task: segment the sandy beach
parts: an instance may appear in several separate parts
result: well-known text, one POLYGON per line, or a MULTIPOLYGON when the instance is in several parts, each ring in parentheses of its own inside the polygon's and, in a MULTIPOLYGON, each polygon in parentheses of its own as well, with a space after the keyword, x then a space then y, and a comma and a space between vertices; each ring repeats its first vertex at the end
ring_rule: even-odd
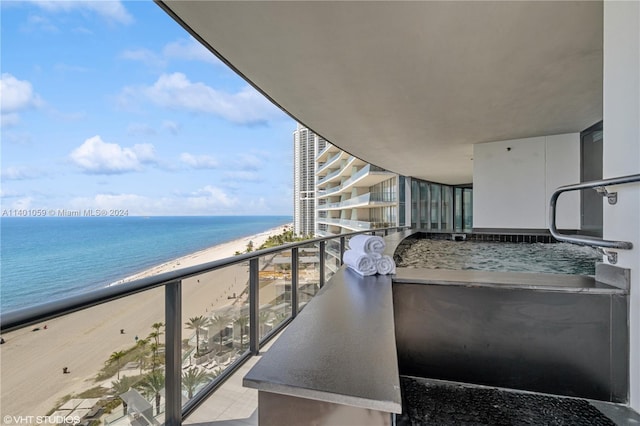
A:
MULTIPOLYGON (((47 414, 63 396, 78 393, 99 385, 93 379, 113 352, 131 348, 135 343, 135 337, 146 338, 152 331, 151 324, 164 321, 164 288, 159 288, 108 303, 3 335, 6 342, 0 346, 0 416, 39 416, 47 414), (62 374, 63 367, 68 367, 70 374, 62 374)), ((247 286, 248 272, 246 265, 236 265, 182 281, 182 323, 195 316, 206 315, 214 310, 232 304, 235 299, 229 299, 233 294, 240 295, 247 286)), ((136 279, 233 256, 236 251, 244 252, 250 240, 257 249, 270 236, 282 233, 288 224, 264 232, 212 247, 151 268, 118 281, 111 285, 123 285, 136 279)), ((137 367, 130 371, 122 369, 121 375, 135 375, 139 373, 137 367)), ((183 338, 189 337, 194 332, 185 326, 183 330, 183 338)))

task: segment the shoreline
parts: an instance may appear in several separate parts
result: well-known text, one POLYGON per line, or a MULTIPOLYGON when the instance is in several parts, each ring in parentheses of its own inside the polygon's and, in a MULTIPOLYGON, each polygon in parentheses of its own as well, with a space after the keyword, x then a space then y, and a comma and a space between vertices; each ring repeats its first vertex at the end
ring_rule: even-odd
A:
POLYGON ((286 223, 258 233, 238 238, 211 246, 167 261, 147 268, 143 270, 127 276, 106 285, 105 287, 109 287, 128 283, 140 279, 167 272, 181 269, 217 260, 233 257, 236 251, 244 252, 249 241, 252 241, 256 249, 266 241, 271 236, 281 234, 287 229, 293 229, 293 223, 286 223))
MULTIPOLYGON (((94 379, 112 353, 128 349, 135 345, 135 337, 144 338, 152 331, 151 325, 157 322, 164 322, 164 288, 155 288, 121 299, 105 303, 1 335, 6 342, 0 346, 0 405, 3 415, 39 416, 48 413, 64 395, 80 393, 93 387, 103 385, 108 386, 116 377, 97 383, 94 379), (70 373, 62 374, 63 367, 68 367, 70 373)), ((235 293, 239 294, 246 288, 248 277, 247 268, 242 265, 233 265, 183 280, 182 293, 182 324, 189 318, 231 305, 235 301, 228 296, 235 293)), ((281 234, 291 224, 284 224, 265 231, 216 245, 146 269, 119 280, 123 284, 141 278, 233 256, 235 251, 244 252, 250 240, 257 249, 269 236, 281 234)), ((120 376, 137 374, 137 368, 130 369, 122 368, 120 376)), ((189 337, 194 331, 183 325, 183 338, 189 337)))

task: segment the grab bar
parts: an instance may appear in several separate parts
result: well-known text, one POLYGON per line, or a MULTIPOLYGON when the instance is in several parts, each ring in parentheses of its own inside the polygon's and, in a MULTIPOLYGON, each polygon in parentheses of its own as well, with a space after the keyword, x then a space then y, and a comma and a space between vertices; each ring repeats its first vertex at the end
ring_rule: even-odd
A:
MULTIPOLYGON (((560 233, 557 229, 556 224, 556 206, 559 195, 565 192, 584 189, 594 189, 604 196, 608 198, 610 204, 615 204, 617 201, 617 194, 606 191, 607 186, 617 185, 636 182, 640 182, 640 174, 636 174, 621 177, 592 181, 558 187, 552 195, 550 201, 550 222, 549 229, 551 234, 556 240, 575 244, 588 245, 595 247, 602 248, 623 249, 628 250, 633 248, 632 242, 623 241, 605 240, 600 238, 577 235, 569 235, 560 233)), ((616 263, 614 262, 611 256, 609 259, 611 263, 616 263)), ((608 257, 609 253, 605 252, 608 257)))

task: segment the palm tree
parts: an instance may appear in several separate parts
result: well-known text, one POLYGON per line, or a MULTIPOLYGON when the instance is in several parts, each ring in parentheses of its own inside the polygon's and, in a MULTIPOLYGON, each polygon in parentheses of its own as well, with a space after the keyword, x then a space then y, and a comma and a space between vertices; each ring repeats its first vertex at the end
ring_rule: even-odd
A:
POLYGON ((154 336, 156 344, 157 345, 159 346, 159 336, 163 334, 160 330, 163 326, 164 328, 164 323, 160 322, 157 322, 151 325, 151 327, 156 331, 152 333, 150 333, 154 336))
POLYGON ((189 400, 192 398, 195 391, 200 385, 209 381, 213 379, 216 375, 198 369, 193 367, 188 370, 182 374, 182 384, 183 388, 187 391, 189 400))
POLYGON ((237 318, 234 322, 234 324, 238 325, 240 333, 240 341, 241 339, 240 349, 242 349, 244 345, 244 330, 247 326, 249 322, 249 316, 245 315, 241 315, 241 316, 237 318))
POLYGON ((268 322, 271 317, 271 312, 270 312, 266 310, 261 310, 259 313, 259 319, 260 329, 261 335, 267 334, 264 331, 266 323, 268 322))
POLYGON ((112 390, 114 394, 122 400, 123 404, 123 416, 127 416, 128 408, 126 401, 119 396, 123 394, 133 387, 135 383, 134 379, 124 375, 121 379, 112 382, 112 390))
POLYGON ((148 397, 154 397, 156 406, 156 414, 157 416, 160 412, 161 391, 164 389, 164 385, 165 379, 164 374, 160 371, 153 371, 146 376, 138 385, 139 389, 148 397))
POLYGON ((189 319, 190 320, 184 324, 190 329, 195 329, 196 337, 196 357, 199 356, 200 351, 199 350, 199 340, 200 329, 208 326, 210 322, 209 319, 202 316, 196 316, 198 317, 193 317, 189 319))
POLYGON ((111 354, 107 363, 110 364, 116 363, 117 365, 117 377, 118 381, 120 379, 119 375, 120 369, 120 365, 121 359, 125 356, 125 352, 123 351, 116 351, 111 354))
POLYGON ((137 347, 136 358, 139 364, 140 371, 140 375, 142 375, 143 368, 148 355, 148 350, 147 346, 149 343, 149 338, 145 339, 139 339, 136 344, 137 347))
POLYGON ((211 323, 218 331, 219 337, 219 352, 223 352, 223 346, 222 342, 223 338, 223 333, 226 327, 230 320, 229 316, 222 314, 212 316, 211 323))
POLYGON ((155 343, 151 343, 150 348, 150 349, 152 353, 152 371, 155 371, 156 368, 158 363, 157 360, 158 356, 158 352, 159 346, 155 343))

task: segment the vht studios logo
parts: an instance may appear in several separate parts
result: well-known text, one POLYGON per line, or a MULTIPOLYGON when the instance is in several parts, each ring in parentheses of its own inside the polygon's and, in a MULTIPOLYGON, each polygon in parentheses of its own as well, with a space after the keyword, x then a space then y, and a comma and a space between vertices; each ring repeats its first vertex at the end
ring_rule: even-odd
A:
POLYGON ((3 423, 7 425, 15 424, 16 425, 25 424, 29 425, 36 424, 53 425, 62 424, 77 425, 80 421, 80 416, 64 416, 60 415, 44 416, 19 416, 5 415, 3 418, 3 423))

